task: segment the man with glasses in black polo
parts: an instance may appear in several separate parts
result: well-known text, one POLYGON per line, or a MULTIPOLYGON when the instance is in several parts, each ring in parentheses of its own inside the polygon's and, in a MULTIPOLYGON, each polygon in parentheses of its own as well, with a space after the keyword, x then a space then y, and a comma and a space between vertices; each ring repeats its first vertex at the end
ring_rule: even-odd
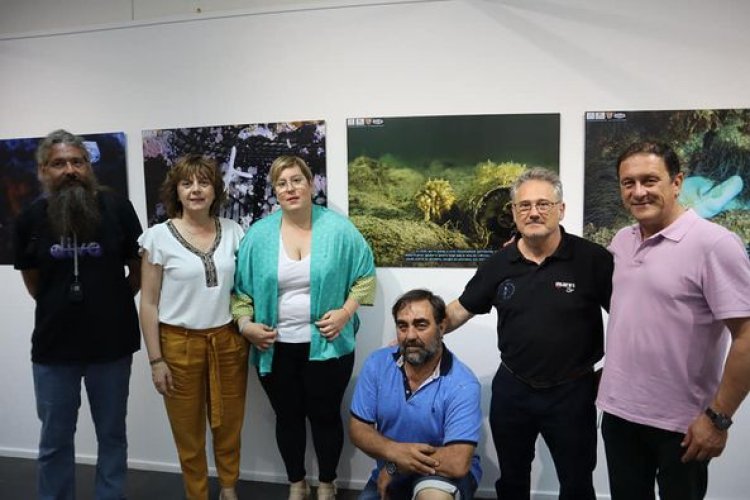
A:
POLYGON ((489 420, 501 475, 495 486, 498 500, 528 500, 530 496, 530 475, 537 437, 541 433, 550 451, 560 481, 560 500, 595 500, 592 473, 596 463, 596 378, 593 366, 603 357, 603 326, 601 309, 609 309, 613 259, 605 248, 568 233, 560 226, 565 210, 560 179, 554 172, 541 168, 524 171, 511 188, 512 210, 519 238, 497 252, 480 266, 460 297, 448 305, 448 331, 458 328, 476 314, 486 314, 495 306, 498 317, 497 330, 501 364, 493 380, 489 420))

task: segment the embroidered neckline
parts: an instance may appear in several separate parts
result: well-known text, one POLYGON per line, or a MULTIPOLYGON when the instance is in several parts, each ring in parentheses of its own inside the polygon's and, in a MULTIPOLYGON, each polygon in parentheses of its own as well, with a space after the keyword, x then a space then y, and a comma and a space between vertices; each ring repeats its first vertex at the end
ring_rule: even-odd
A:
POLYGON ((172 220, 168 220, 166 225, 172 235, 184 248, 197 256, 201 261, 203 265, 205 274, 206 287, 209 288, 218 286, 218 275, 213 256, 221 241, 222 235, 221 225, 219 219, 214 219, 216 234, 212 246, 205 252, 190 244, 177 229, 172 220))

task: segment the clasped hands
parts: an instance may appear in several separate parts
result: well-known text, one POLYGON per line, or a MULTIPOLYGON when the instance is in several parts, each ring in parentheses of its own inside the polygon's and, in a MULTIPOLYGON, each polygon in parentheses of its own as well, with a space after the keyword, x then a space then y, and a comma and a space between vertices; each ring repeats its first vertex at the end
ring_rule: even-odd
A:
MULTIPOLYGON (((266 351, 276 340, 278 333, 277 329, 267 325, 250 321, 246 321, 241 327, 240 334, 256 347, 259 351, 266 351)), ((344 327, 351 318, 349 312, 344 308, 327 311, 315 324, 323 337, 330 341, 334 340, 340 334, 344 327)))
MULTIPOLYGON (((440 464, 432 455, 438 450, 434 447, 423 443, 394 443, 392 452, 390 455, 391 461, 396 464, 399 471, 408 474, 435 475, 440 464)), ((388 495, 387 488, 392 479, 391 475, 387 473, 385 467, 382 467, 379 474, 377 484, 379 494, 383 500, 388 500, 388 495)))

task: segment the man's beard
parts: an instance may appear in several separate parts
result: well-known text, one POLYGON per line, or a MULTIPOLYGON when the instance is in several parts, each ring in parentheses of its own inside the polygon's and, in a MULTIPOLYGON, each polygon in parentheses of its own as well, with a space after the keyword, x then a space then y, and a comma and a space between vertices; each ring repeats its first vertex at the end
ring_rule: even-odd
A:
POLYGON ((53 231, 59 236, 68 237, 76 236, 79 241, 88 241, 94 238, 101 220, 101 216, 97 196, 97 182, 92 176, 63 177, 56 185, 50 187, 47 211, 53 231))
POLYGON ((433 359, 439 350, 440 345, 440 341, 438 340, 428 345, 416 340, 401 343, 399 350, 403 357, 404 361, 413 366, 421 366, 433 359), (419 348, 416 350, 412 349, 406 350, 409 348, 414 348, 414 347, 419 348))

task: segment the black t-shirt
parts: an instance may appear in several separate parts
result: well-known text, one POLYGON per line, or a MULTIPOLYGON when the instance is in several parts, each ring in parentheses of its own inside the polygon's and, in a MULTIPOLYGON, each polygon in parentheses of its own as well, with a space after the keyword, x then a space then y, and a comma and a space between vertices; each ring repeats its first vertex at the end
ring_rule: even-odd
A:
POLYGON ((137 238, 143 231, 130 201, 105 190, 98 195, 102 218, 102 222, 93 241, 78 241, 75 245, 71 239, 53 238, 47 214, 47 200, 43 198, 37 200, 18 216, 14 236, 14 267, 20 270, 38 270, 39 276, 36 300, 35 325, 32 337, 32 362, 50 364, 111 361, 137 351, 140 345, 138 321, 133 294, 128 284, 124 267, 127 260, 138 259, 137 238), (71 300, 71 285, 74 281, 74 253, 78 254, 79 281, 82 295, 80 300, 71 300))
POLYGON ((556 385, 588 370, 603 356, 603 327, 601 307, 608 311, 612 285, 613 258, 605 248, 576 236, 567 234, 561 227, 562 239, 556 251, 539 265, 524 258, 519 251, 516 243, 500 250, 483 263, 469 282, 459 300, 463 307, 472 314, 487 314, 493 305, 498 311, 498 346, 504 364, 520 378, 534 385, 545 386, 556 385))

